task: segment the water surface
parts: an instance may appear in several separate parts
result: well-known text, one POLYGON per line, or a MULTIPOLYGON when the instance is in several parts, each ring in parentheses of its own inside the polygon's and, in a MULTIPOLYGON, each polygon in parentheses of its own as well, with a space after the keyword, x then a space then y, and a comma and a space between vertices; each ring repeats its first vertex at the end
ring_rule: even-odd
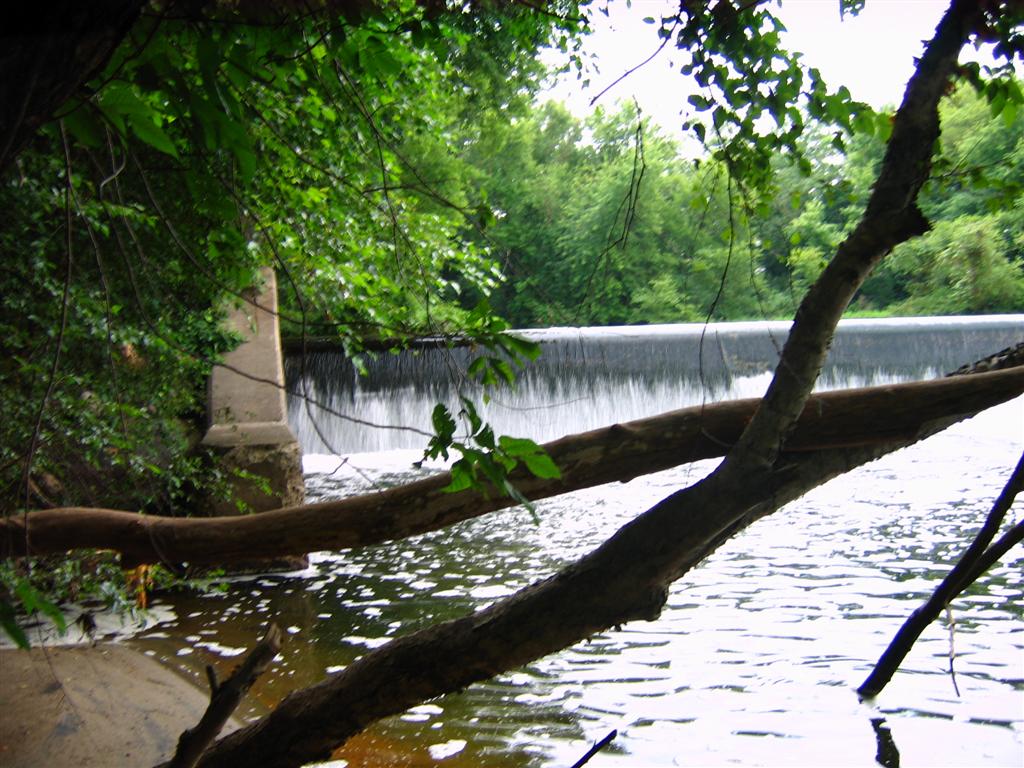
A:
MULTIPOLYGON (((835 480, 743 532, 676 584, 658 621, 634 623, 374 726, 340 754, 350 765, 569 766, 612 728, 620 735, 587 765, 632 768, 681 765, 846 766, 1019 766, 1024 764, 1024 631, 1020 548, 953 605, 956 693, 949 674, 950 632, 945 621, 929 627, 888 689, 872 705, 859 703, 854 691, 901 622, 951 567, 1020 456, 1024 439, 1024 398, 835 480)), ((148 628, 134 643, 201 680, 204 663, 228 669, 272 620, 288 631, 283 657, 256 689, 246 714, 255 717, 287 691, 323 678, 398 635, 481 607, 526 585, 590 550, 638 512, 710 469, 708 462, 592 489, 538 503, 539 523, 523 510, 506 510, 410 540, 317 556, 303 573, 233 580, 224 594, 172 598, 161 607, 169 618, 148 628)), ((415 451, 355 455, 339 470, 336 456, 307 457, 309 492, 325 499, 412 477, 415 451)), ((1009 515, 1021 519, 1020 502, 1009 515)))

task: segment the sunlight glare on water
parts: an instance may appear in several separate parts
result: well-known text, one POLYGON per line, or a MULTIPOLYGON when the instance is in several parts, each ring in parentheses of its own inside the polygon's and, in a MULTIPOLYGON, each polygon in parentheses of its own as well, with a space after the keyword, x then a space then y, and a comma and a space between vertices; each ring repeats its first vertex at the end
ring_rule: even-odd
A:
MULTIPOLYGON (((905 618, 935 587, 977 530, 1024 448, 1024 397, 836 479, 747 529, 674 584, 660 619, 628 625, 375 725, 346 744, 335 765, 567 768, 614 728, 619 736, 588 763, 588 768, 676 766, 1024 766, 1024 557, 1019 546, 952 606, 957 694, 949 673, 950 631, 945 619, 928 628, 893 681, 876 702, 860 703, 854 691, 905 618)), ((231 580, 223 594, 167 596, 160 607, 166 618, 131 641, 202 682, 207 662, 225 672, 272 620, 289 631, 281 659, 255 686, 244 715, 257 718, 291 690, 314 683, 400 635, 490 605, 585 554, 656 501, 706 475, 715 462, 700 463, 538 502, 538 521, 521 508, 496 512, 429 534, 371 547, 314 555, 306 571, 231 580)), ((545 439, 701 402, 762 394, 779 340, 780 324, 721 324, 701 351, 702 328, 678 327, 537 331, 551 360, 522 377, 516 392, 497 392, 490 407, 499 432, 545 439)), ((933 376, 1022 335, 1024 316, 852 322, 838 340, 820 386, 836 388, 933 376)), ((337 498, 416 479, 429 470, 411 466, 422 456, 423 436, 363 429, 339 419, 319 425, 351 454, 328 456, 300 404, 292 403, 293 424, 304 444, 308 495, 313 499, 337 498)), ((387 357, 365 380, 346 380, 338 355, 311 361, 307 384, 336 408, 370 420, 422 424, 436 401, 452 396, 438 372, 451 362, 427 355, 387 357)), ((1008 517, 1021 520, 1020 502, 1008 517)))
MULTIPOLYGON (((1024 399, 1019 399, 823 486, 744 532, 675 584, 661 619, 632 624, 380 724, 366 736, 389 755, 411 755, 409 765, 569 766, 613 727, 620 735, 588 765, 622 767, 688 765, 840 766, 873 765, 882 743, 894 745, 903 766, 1020 766, 1024 755, 1024 637, 1020 549, 953 604, 958 699, 948 674, 949 632, 944 622, 929 627, 886 692, 873 705, 859 703, 854 690, 902 621, 939 581, 982 518, 1023 449, 1024 399), (442 763, 444 744, 461 747, 442 763)), ((254 693, 268 705, 290 689, 313 682, 399 634, 490 604, 588 551, 636 513, 710 469, 705 462, 622 484, 603 486, 541 502, 539 525, 523 510, 506 510, 411 540, 315 557, 312 567, 300 574, 233 581, 227 594, 177 603, 178 620, 153 632, 193 638, 197 653, 176 659, 199 677, 202 660, 250 642, 269 619, 293 628, 281 662, 254 693)), ((352 456, 366 477, 392 483, 409 474, 410 451, 352 456)), ((367 479, 348 470, 309 478, 310 492, 325 497, 355 492, 367 479)), ((143 635, 137 642, 165 653, 183 641, 143 635)), ((308 457, 308 469, 324 468, 337 458, 308 457)))

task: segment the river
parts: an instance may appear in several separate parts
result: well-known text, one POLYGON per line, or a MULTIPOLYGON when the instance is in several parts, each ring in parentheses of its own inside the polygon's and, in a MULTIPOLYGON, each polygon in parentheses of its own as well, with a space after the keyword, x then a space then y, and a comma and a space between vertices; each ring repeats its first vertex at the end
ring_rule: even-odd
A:
MULTIPOLYGON (((929 627, 888 689, 874 703, 860 703, 854 691, 902 621, 946 573, 979 525, 1024 448, 1023 397, 831 482, 740 534, 676 584, 658 621, 637 622, 376 725, 341 751, 335 765, 569 767, 597 740, 616 729, 618 736, 587 764, 592 768, 690 765, 838 766, 1019 766, 1024 764, 1024 557, 1019 548, 951 607, 951 619, 929 627)), ((129 641, 201 682, 206 662, 227 670, 272 619, 288 630, 283 656, 255 689, 244 715, 256 718, 290 689, 317 681, 396 636, 496 601, 585 553, 650 504, 707 472, 714 463, 702 462, 622 484, 612 484, 540 502, 536 519, 521 509, 506 510, 414 539, 351 551, 315 554, 306 571, 229 580, 223 592, 160 598, 151 624, 129 641)), ((699 366, 678 353, 680 330, 615 331, 538 333, 550 368, 526 374, 518 391, 495 394, 489 413, 503 431, 547 437, 705 400, 758 394, 767 382, 766 363, 747 360, 722 327, 696 344, 699 366), (709 337, 723 367, 707 354, 709 337)), ((303 422, 304 406, 292 403, 292 420, 306 447, 307 488, 313 498, 333 498, 418 477, 415 432, 359 429, 343 420, 322 423, 320 437, 303 422), (344 459, 323 448, 337 441, 344 459)), ((310 389, 364 419, 419 426, 423 408, 452 395, 439 372, 461 364, 458 351, 437 356, 381 356, 391 369, 342 386, 323 360, 307 361, 310 389)), ((943 356, 945 345, 910 334, 880 363, 862 348, 845 363, 838 359, 854 342, 838 341, 825 386, 846 386, 932 375, 993 349, 998 337, 978 337, 943 356)), ((761 324, 754 331, 777 340, 780 329, 761 324)), ((1015 317, 1007 331, 1020 337, 1024 318, 1015 317)), ((972 335, 965 323, 942 337, 972 335)))

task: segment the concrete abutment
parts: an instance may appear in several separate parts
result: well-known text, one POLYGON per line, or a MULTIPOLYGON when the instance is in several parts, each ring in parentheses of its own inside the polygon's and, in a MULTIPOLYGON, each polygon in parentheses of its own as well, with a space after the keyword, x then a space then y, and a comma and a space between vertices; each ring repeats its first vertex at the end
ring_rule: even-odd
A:
POLYGON ((209 510, 215 515, 238 514, 240 505, 255 513, 302 503, 304 498, 301 452, 295 436, 287 422, 287 407, 278 318, 276 278, 273 269, 265 268, 260 273, 261 283, 246 293, 247 301, 229 312, 227 327, 242 336, 242 343, 224 357, 223 364, 214 367, 209 384, 209 426, 202 443, 215 451, 231 477, 231 498, 209 499, 209 510))

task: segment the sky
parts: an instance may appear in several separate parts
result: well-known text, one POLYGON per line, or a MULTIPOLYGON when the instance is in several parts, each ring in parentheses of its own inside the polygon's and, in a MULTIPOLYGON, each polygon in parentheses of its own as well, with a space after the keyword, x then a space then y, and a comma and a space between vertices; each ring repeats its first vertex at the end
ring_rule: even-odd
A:
MULTIPOLYGON (((789 49, 803 53, 806 66, 818 68, 831 90, 845 84, 856 100, 865 101, 874 106, 897 105, 914 66, 914 58, 919 56, 948 4, 948 0, 868 0, 860 16, 840 19, 838 0, 784 0, 776 12, 787 28, 785 36, 789 49)), ((679 0, 633 0, 631 9, 622 1, 611 4, 609 18, 594 12, 592 21, 595 32, 583 43, 586 50, 598 54, 600 74, 590 73, 590 88, 583 88, 574 76, 564 77, 547 95, 566 102, 574 113, 582 117, 590 112, 589 101, 615 79, 650 56, 658 48, 657 25, 645 24, 642 18, 673 14, 679 0)), ((597 104, 610 108, 618 100, 636 99, 643 111, 674 136, 690 111, 686 98, 697 91, 692 82, 677 72, 682 59, 669 44, 659 56, 602 96, 597 104)), ((560 59, 552 53, 549 62, 558 63, 560 59)))

